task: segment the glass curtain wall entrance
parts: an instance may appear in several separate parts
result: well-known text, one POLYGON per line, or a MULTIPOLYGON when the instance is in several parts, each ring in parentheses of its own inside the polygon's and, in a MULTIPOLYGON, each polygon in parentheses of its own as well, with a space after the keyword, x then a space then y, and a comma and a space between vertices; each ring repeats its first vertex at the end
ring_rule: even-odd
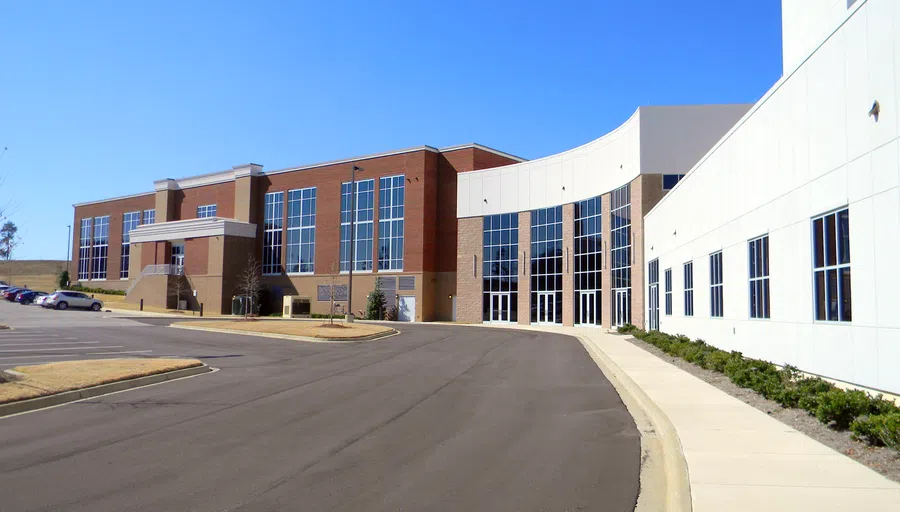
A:
POLYGON ((613 325, 620 326, 631 323, 631 276, 632 254, 631 212, 630 193, 630 183, 612 192, 611 197, 611 232, 612 244, 611 253, 612 267, 612 296, 615 306, 613 310, 614 320, 613 325))
POLYGON ((563 262, 562 227, 562 205, 549 208, 531 211, 531 322, 543 324, 562 324, 562 284, 563 262))
POLYGON ((601 215, 601 196, 574 203, 574 287, 575 291, 574 310, 574 324, 584 326, 599 326, 601 322, 601 296, 602 242, 601 215))
POLYGON ((518 213, 487 216, 483 220, 483 322, 517 322, 518 258, 518 213))

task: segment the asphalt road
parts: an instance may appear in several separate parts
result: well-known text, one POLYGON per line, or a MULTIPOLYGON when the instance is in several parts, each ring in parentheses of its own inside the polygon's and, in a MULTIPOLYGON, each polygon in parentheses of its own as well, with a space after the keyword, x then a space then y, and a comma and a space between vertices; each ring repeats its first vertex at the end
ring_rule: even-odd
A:
POLYGON ((99 316, 76 318, 83 326, 56 326, 49 320, 16 329, 117 340, 125 347, 149 347, 153 355, 197 356, 221 371, 0 420, 0 510, 167 511, 296 511, 524 511, 633 510, 639 486, 639 435, 621 400, 577 340, 555 335, 484 328, 402 325, 403 334, 380 341, 356 344, 318 344, 181 330, 160 326, 168 320, 137 321, 99 316))

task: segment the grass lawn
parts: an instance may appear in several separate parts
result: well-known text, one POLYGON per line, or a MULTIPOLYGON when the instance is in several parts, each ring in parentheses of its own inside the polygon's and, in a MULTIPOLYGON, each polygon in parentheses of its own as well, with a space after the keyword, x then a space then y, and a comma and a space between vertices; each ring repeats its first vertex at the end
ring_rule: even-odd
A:
POLYGON ((327 320, 323 321, 258 320, 254 321, 233 320, 225 321, 183 322, 178 322, 174 325, 188 326, 198 328, 225 329, 257 333, 290 335, 316 338, 351 339, 389 332, 392 328, 371 324, 353 323, 351 324, 336 322, 330 327, 327 320))
POLYGON ((4 403, 32 398, 134 378, 202 365, 200 361, 192 359, 117 359, 70 361, 39 365, 17 367, 12 370, 24 374, 20 379, 7 382, 0 381, 0 403, 4 403))

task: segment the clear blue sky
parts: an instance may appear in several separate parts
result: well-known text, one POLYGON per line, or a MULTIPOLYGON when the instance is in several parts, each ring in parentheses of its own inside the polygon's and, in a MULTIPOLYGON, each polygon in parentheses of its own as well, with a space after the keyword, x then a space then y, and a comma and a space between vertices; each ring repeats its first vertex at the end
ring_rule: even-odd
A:
POLYGON ((154 179, 181 177, 225 169, 251 161, 273 169, 420 145, 443 146, 476 142, 528 158, 545 156, 580 145, 618 126, 640 105, 755 102, 781 74, 780 2, 776 0, 682 1, 658 0, 543 2, 504 1, 382 2, 67 1, 0 1, 0 146, 9 148, 1 160, 0 205, 12 200, 11 219, 19 225, 23 243, 13 256, 18 259, 64 259, 67 227, 73 220, 73 203, 149 191, 154 179))

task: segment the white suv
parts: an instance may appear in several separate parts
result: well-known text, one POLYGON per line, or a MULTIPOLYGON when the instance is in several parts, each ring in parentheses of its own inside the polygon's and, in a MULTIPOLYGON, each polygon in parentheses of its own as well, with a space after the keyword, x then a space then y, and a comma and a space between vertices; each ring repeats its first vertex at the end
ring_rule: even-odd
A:
POLYGON ((96 311, 102 310, 102 302, 92 298, 81 292, 67 291, 56 291, 43 302, 42 306, 47 307, 64 310, 70 307, 82 308, 86 308, 96 311))

